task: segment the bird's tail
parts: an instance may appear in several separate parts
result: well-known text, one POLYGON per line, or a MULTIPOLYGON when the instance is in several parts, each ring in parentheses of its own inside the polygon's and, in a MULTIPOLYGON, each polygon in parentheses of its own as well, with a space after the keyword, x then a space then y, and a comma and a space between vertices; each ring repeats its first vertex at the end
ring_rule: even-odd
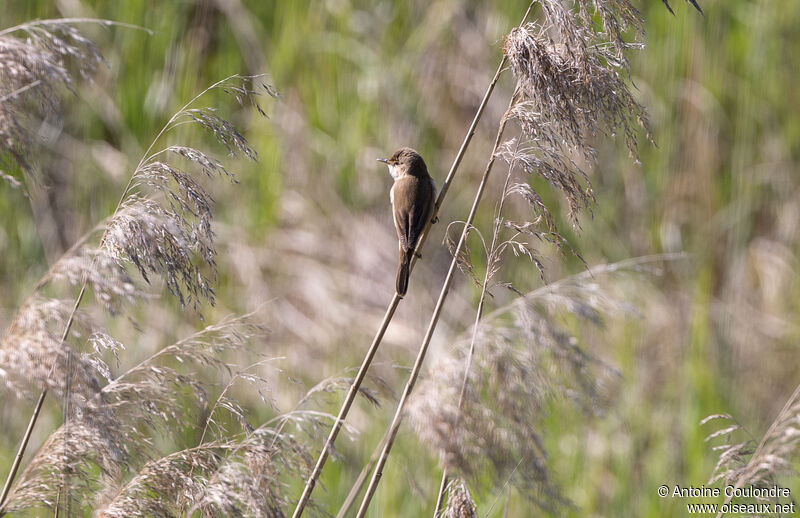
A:
POLYGON ((406 294, 408 285, 410 263, 414 253, 413 247, 412 249, 405 251, 401 250, 399 256, 399 263, 396 284, 396 290, 398 295, 403 296, 406 294))

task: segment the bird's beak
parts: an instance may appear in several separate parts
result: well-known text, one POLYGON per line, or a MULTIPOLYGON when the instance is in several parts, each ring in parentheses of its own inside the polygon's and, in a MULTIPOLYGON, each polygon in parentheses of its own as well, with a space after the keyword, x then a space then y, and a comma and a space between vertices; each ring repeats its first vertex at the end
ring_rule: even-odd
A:
POLYGON ((388 164, 388 159, 382 158, 377 158, 376 160, 380 162, 382 162, 388 164))

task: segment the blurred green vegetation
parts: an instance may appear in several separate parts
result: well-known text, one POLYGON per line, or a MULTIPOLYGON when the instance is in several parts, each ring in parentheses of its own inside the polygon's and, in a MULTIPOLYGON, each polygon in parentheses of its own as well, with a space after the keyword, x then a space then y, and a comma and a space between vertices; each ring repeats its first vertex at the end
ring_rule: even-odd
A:
MULTIPOLYGON (((600 164, 590 177, 598 201, 579 233, 570 231, 561 209, 558 222, 589 265, 655 253, 685 251, 688 258, 666 267, 651 305, 640 308, 643 318, 612 323, 586 338, 622 374, 604 417, 587 417, 563 402, 554 402, 544 432, 554 479, 576 506, 568 516, 663 516, 684 514, 681 500, 658 498, 660 484, 700 485, 706 483, 716 460, 699 421, 709 414, 729 412, 758 437, 797 385, 798 233, 800 221, 800 123, 797 57, 800 53, 800 11, 792 1, 701 0, 705 17, 676 0, 672 17, 660 2, 640 2, 646 25, 645 50, 631 55, 635 92, 649 112, 656 146, 642 141, 638 166, 623 147, 598 141, 600 164)), ((383 221, 386 234, 394 234, 388 214, 388 182, 373 160, 407 144, 420 150, 440 184, 499 59, 504 33, 518 21, 528 4, 523 1, 484 3, 462 0, 274 2, 240 1, 123 2, 7 0, 0 8, 3 27, 45 17, 97 17, 140 26, 152 31, 82 25, 109 62, 70 98, 65 131, 75 139, 68 169, 46 172, 44 189, 57 177, 61 229, 68 244, 111 212, 137 160, 172 113, 205 87, 227 75, 265 73, 282 98, 265 103, 268 121, 243 111, 234 116, 261 157, 256 165, 235 164, 240 186, 222 185, 215 194, 221 240, 218 308, 204 312, 208 318, 253 308, 234 263, 226 231, 251 246, 269 249, 295 192, 304 192, 322 217, 334 217, 336 207, 383 221)), ((62 247, 36 223, 36 205, 5 183, 0 183, 0 321, 4 325, 62 247)), ((436 462, 404 428, 369 516, 418 516, 430 512, 440 474, 436 462)), ((498 121, 513 85, 505 74, 440 218, 443 223, 425 251, 436 287, 447 255, 438 245, 447 222, 464 218, 498 121)), ((316 498, 333 512, 382 435, 383 426, 370 426, 353 441, 341 440, 342 460, 327 465, 316 498)), ((308 387, 323 377, 357 364, 368 343, 355 334, 351 342, 325 343, 307 372, 292 373, 308 387)), ((11 458, 28 410, 0 398, 5 431, 0 436, 0 477, 11 458)), ((538 274, 522 262, 507 265, 504 272, 523 292, 539 285, 538 274)), ((503 516, 504 492, 476 492, 481 515, 503 516)), ((578 260, 556 256, 546 262, 550 280, 582 269, 578 260)), ((531 516, 530 503, 512 492, 509 516, 531 516)), ((488 230, 498 185, 494 185, 476 226, 488 230)), ((275 279, 261 300, 295 289, 289 280, 275 279)), ((374 413, 385 424, 394 405, 390 401, 374 413)), ((547 205, 558 206, 558 194, 540 188, 547 205)), ((403 350, 396 361, 407 365, 411 352, 403 350)), ((211 97, 206 105, 225 104, 224 97, 211 97)), ((53 426, 45 420, 38 440, 53 426)), ((408 316, 419 328, 426 319, 408 316)), ((796 495, 800 484, 787 482, 796 495)), ((386 280, 386 301, 393 281, 386 280)))

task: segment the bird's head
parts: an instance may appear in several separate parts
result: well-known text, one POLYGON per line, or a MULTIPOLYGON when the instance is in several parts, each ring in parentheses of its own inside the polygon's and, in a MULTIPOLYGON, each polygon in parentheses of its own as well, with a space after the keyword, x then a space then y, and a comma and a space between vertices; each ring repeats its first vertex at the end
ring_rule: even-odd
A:
POLYGON ((398 150, 388 159, 382 158, 376 160, 385 163, 388 167, 390 173, 395 180, 403 176, 408 175, 423 177, 428 175, 426 164, 420 155, 415 150, 405 147, 398 150))

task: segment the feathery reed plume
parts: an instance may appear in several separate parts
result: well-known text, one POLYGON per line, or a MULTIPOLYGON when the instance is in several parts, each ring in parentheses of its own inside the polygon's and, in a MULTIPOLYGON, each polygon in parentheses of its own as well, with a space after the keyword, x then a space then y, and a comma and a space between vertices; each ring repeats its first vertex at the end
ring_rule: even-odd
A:
MULTIPOLYGON (((305 477, 312 465, 311 444, 318 440, 320 434, 328 425, 333 416, 317 411, 297 409, 277 416, 256 428, 242 423, 242 433, 234 433, 230 430, 219 430, 215 439, 181 451, 148 462, 133 479, 116 491, 98 512, 98 516, 139 516, 191 514, 198 511, 205 516, 285 516, 285 509, 292 503, 285 492, 285 481, 305 477)), ((225 408, 235 415, 243 411, 239 404, 225 396, 229 384, 219 397, 206 421, 206 426, 212 422, 214 411, 219 408, 225 408)), ((318 391, 312 389, 297 406, 308 403, 318 391)), ((249 375, 238 374, 231 379, 247 379, 249 375)))
MULTIPOLYGON (((112 25, 139 28, 106 20, 76 18, 67 19, 39 20, 0 30, 0 132, 0 164, 10 167, 13 161, 25 174, 33 175, 36 165, 34 158, 38 149, 36 123, 42 120, 51 120, 60 114, 61 88, 74 92, 74 73, 84 78, 89 77, 104 60, 94 43, 79 32, 74 26, 83 22, 106 26, 112 25)), ((4 173, 0 177, 16 185, 20 185, 19 179, 4 173)))
MULTIPOLYGON (((630 154, 637 156, 634 120, 648 130, 644 110, 633 98, 620 73, 629 74, 629 65, 624 50, 642 46, 626 42, 622 33, 632 29, 637 36, 642 36, 642 21, 637 10, 625 0, 617 2, 584 2, 571 9, 556 1, 542 1, 543 21, 515 28, 506 39, 504 49, 517 79, 517 89, 508 114, 521 128, 525 142, 513 139, 496 148, 495 153, 509 164, 509 172, 502 193, 490 248, 486 250, 487 267, 483 283, 477 281, 465 246, 460 255, 454 254, 462 270, 468 272, 482 289, 468 354, 453 428, 458 428, 459 410, 466 394, 486 294, 490 294, 488 284, 499 270, 501 257, 509 247, 515 254, 529 257, 544 281, 544 269, 537 251, 520 237, 527 236, 552 244, 560 251, 567 249, 583 260, 559 233, 555 220, 537 192, 526 182, 510 183, 512 170, 518 167, 530 174, 537 174, 565 195, 569 209, 568 214, 573 227, 580 228, 578 214, 595 200, 588 177, 580 163, 594 163, 597 157, 588 140, 600 133, 611 137, 622 131, 630 154), (535 219, 521 223, 501 219, 502 208, 508 195, 515 195, 523 199, 532 210, 535 219), (508 239, 497 243, 502 225, 516 232, 508 239), (601 17, 603 30, 599 30, 592 20, 596 16, 601 17)), ((448 469, 445 465, 437 503, 439 509, 447 481, 448 469)), ((495 283, 520 293, 511 283, 495 283)))
POLYGON ((50 435, 16 482, 0 513, 17 512, 33 509, 43 506, 55 509, 62 472, 69 471, 71 478, 70 482, 72 509, 91 509, 93 505, 91 496, 102 490, 103 486, 120 477, 126 468, 125 461, 129 438, 124 427, 117 427, 123 423, 106 420, 101 428, 106 429, 105 435, 98 433, 97 421, 74 419, 68 429, 61 427, 50 435), (99 478, 96 470, 101 469, 99 478))
MULTIPOLYGON (((737 489, 749 486, 757 488, 767 488, 776 484, 777 477, 784 475, 796 475, 794 464, 800 442, 798 423, 800 419, 800 386, 798 386, 773 421, 758 443, 730 414, 717 414, 708 416, 701 421, 701 425, 715 420, 724 423, 723 427, 707 435, 706 442, 712 442, 722 437, 722 442, 713 446, 713 450, 718 453, 718 459, 708 484, 712 484, 721 481, 727 486, 732 486, 737 489)), ((725 503, 729 503, 733 497, 732 493, 726 496, 725 503)), ((764 499, 758 495, 756 499, 764 499)))
MULTIPOLYGON (((297 406, 301 407, 313 398, 319 394, 327 394, 340 392, 348 388, 352 385, 353 379, 342 377, 331 377, 320 382, 309 390, 304 397, 300 401, 297 406)), ((359 389, 360 394, 371 404, 377 407, 380 407, 380 401, 377 395, 371 388, 361 386, 359 389)), ((370 380, 374 380, 380 385, 383 381, 374 376, 369 376, 370 380)))
MULTIPOLYGON (((538 196, 527 183, 511 183, 514 176, 516 160, 507 158, 508 166, 507 173, 494 219, 491 242, 488 247, 480 232, 475 230, 482 240, 486 255, 486 269, 482 282, 477 279, 467 253, 463 259, 455 258, 460 263, 467 263, 467 269, 476 283, 481 289, 471 338, 465 360, 465 365, 457 401, 455 421, 452 427, 458 429, 461 409, 466 395, 475 354, 480 326, 487 295, 491 295, 490 289, 499 284, 521 295, 522 293, 509 282, 495 281, 505 251, 511 249, 515 256, 522 255, 529 257, 544 280, 544 269, 537 252, 530 244, 521 240, 519 236, 527 234, 537 237, 541 240, 554 242, 558 245, 564 240, 555 230, 555 224, 547 208, 538 196), (506 220, 504 210, 508 197, 516 194, 521 196, 530 207, 536 217, 535 221, 518 224, 506 220), (501 233, 504 227, 514 228, 517 232, 508 239, 501 240, 501 233), (539 233, 535 229, 538 224, 544 224, 548 231, 539 233), (549 236, 558 236, 557 240, 549 236)), ((436 513, 440 510, 448 483, 448 466, 444 467, 436 507, 436 513)), ((503 145, 507 153, 516 154, 520 151, 515 138, 503 145)), ((463 251, 467 251, 466 242, 463 251)))
POLYGON ((85 283, 99 303, 112 315, 118 315, 124 303, 130 304, 149 295, 130 277, 123 264, 103 250, 79 244, 56 261, 38 283, 35 291, 48 284, 65 283, 74 286, 80 286, 85 283))
MULTIPOLYGON (((195 310, 203 300, 214 301, 211 283, 216 273, 214 238, 210 223, 212 199, 203 186, 186 171, 198 169, 207 176, 231 176, 221 163, 200 150, 182 146, 172 146, 150 153, 164 133, 178 125, 195 122, 207 130, 232 154, 239 152, 254 160, 256 155, 235 127, 215 114, 213 108, 192 108, 193 103, 212 88, 220 88, 236 97, 239 103, 250 102, 264 113, 253 98, 262 91, 275 95, 258 77, 231 76, 209 87, 174 114, 153 141, 131 176, 114 212, 107 221, 97 248, 83 246, 97 231, 90 232, 59 260, 36 286, 32 300, 44 286, 61 279, 81 284, 81 290, 70 311, 66 309, 60 313, 59 332, 23 325, 31 319, 17 318, 3 338, 0 359, 19 364, 41 364, 42 352, 58 353, 44 356, 46 360, 33 379, 44 387, 3 490, 0 513, 7 507, 9 492, 48 389, 54 383, 64 401, 64 439, 53 443, 61 446, 65 476, 56 498, 42 499, 45 504, 61 508, 61 486, 65 486, 66 508, 69 513, 71 499, 70 478, 74 473, 69 447, 73 440, 70 433, 73 418, 83 427, 82 415, 93 408, 85 402, 95 403, 104 396, 95 377, 81 374, 100 365, 97 361, 86 361, 82 354, 75 363, 76 355, 68 342, 79 338, 72 325, 81 319, 80 306, 87 288, 98 288, 97 299, 112 312, 117 309, 119 299, 132 299, 138 292, 125 271, 125 263, 134 266, 149 284, 151 274, 159 275, 183 306, 189 303, 195 310), (171 158, 179 158, 194 166, 186 170, 169 162, 171 158), (83 385, 91 387, 95 396, 81 394, 83 385), (71 394, 76 382, 80 389, 76 398, 71 394), (21 343, 28 346, 19 351, 11 348, 21 343), (111 269, 113 275, 104 278, 105 270, 111 269)), ((204 356, 203 360, 212 364, 216 361, 213 356, 204 356)), ((100 368, 101 374, 109 375, 110 369, 100 368)), ((195 390, 193 396, 203 395, 203 391, 195 390)), ((170 370, 158 369, 159 375, 170 370)), ((111 343, 103 339, 100 344, 111 343)))
MULTIPOLYGON (((7 393, 20 397, 33 397, 35 390, 45 387, 55 392, 59 397, 63 397, 68 389, 64 377, 50 376, 53 369, 63 373, 71 355, 74 366, 72 389, 88 400, 102 387, 102 376, 85 357, 78 357, 70 347, 61 342, 61 334, 66 322, 72 316, 73 323, 71 339, 88 340, 92 337, 99 337, 99 330, 82 311, 72 314, 72 302, 35 296, 29 299, 17 312, 9 327, 0 339, 0 376, 7 393)), ((109 343, 99 339, 96 344, 101 345, 109 343)))
MULTIPOLYGON (((38 283, 31 298, 19 311, 0 341, 1 365, 15 366, 10 372, 27 372, 26 378, 43 386, 61 382, 64 364, 54 369, 52 359, 67 357, 69 348, 58 336, 76 320, 84 320, 80 313, 71 314, 71 303, 49 301, 45 308, 38 293, 45 287, 60 282, 88 287, 105 308, 114 314, 122 303, 145 295, 127 273, 125 263, 132 264, 148 283, 152 274, 161 275, 170 291, 184 304, 191 304, 195 309, 204 298, 213 302, 213 290, 210 284, 216 265, 211 218, 212 200, 205 188, 186 171, 157 158, 166 155, 179 157, 195 165, 203 175, 232 177, 221 163, 200 150, 181 146, 171 146, 144 158, 133 174, 116 210, 102 229, 101 245, 97 248, 84 244, 99 232, 95 229, 82 238, 54 264, 38 283), (52 367, 54 375, 48 375, 52 367)), ((214 116, 213 133, 224 145, 233 142, 247 157, 256 157, 242 136, 230 124, 214 116)), ((244 83, 252 78, 232 77, 215 84, 234 93, 238 97, 258 94, 255 88, 244 83)), ((195 120, 194 110, 186 107, 174 115, 162 132, 183 119, 195 120)), ((68 340, 80 335, 73 333, 68 340)))
POLYGON ((286 482, 290 480, 302 480, 313 466, 312 445, 334 417, 317 411, 301 410, 280 415, 256 429, 237 444, 235 449, 224 460, 208 480, 201 494, 192 505, 191 511, 199 510, 206 514, 215 509, 227 516, 250 516, 283 517, 292 502, 286 491, 286 482))
POLYGON ((322 429, 332 417, 318 412, 302 411, 279 416, 249 433, 239 440, 220 440, 212 441, 150 461, 105 504, 96 510, 96 515, 111 518, 121 517, 180 516, 185 508, 188 516, 198 511, 203 516, 252 516, 281 517, 291 502, 285 494, 284 481, 293 478, 301 478, 306 474, 313 461, 307 441, 300 440, 313 430, 322 429))
MULTIPOLYGON (((231 175, 220 163, 201 151, 183 146, 171 146, 144 158, 133 174, 116 210, 105 225, 99 248, 82 245, 97 233, 92 231, 56 262, 37 284, 31 299, 22 307, 1 341, 0 350, 6 360, 23 369, 16 371, 34 373, 26 377, 45 386, 62 378, 63 365, 54 369, 52 359, 64 357, 70 348, 57 337, 66 328, 70 327, 78 314, 76 305, 72 315, 67 304, 50 302, 49 314, 42 314, 37 294, 46 286, 61 281, 90 288, 101 303, 113 313, 124 300, 131 301, 144 294, 129 276, 125 268, 126 261, 138 269, 145 281, 149 281, 149 274, 161 274, 170 290, 183 304, 191 304, 195 309, 204 298, 213 302, 213 290, 209 283, 215 272, 215 250, 210 222, 212 199, 203 186, 185 171, 155 158, 167 154, 180 157, 197 166, 206 176, 231 175), (45 363, 36 368, 35 364, 48 359, 45 363), (20 363, 27 357, 30 365, 20 363), (54 376, 48 374, 53 367, 54 376), (47 323, 51 328, 42 328, 47 323)), ((248 157, 256 156, 242 136, 230 124, 216 117, 212 126, 216 138, 225 144, 232 142, 248 157)), ((213 87, 224 87, 238 95, 257 95, 256 90, 232 77, 218 83, 213 87)), ((184 117, 194 121, 195 116, 188 105, 170 119, 161 134, 184 117)))
MULTIPOLYGON (((158 274, 163 278, 169 291, 179 299, 181 306, 190 305, 196 310, 204 299, 214 304, 214 293, 211 284, 216 274, 214 236, 211 226, 213 200, 203 186, 190 173, 168 162, 170 156, 181 157, 198 168, 206 177, 224 176, 236 180, 218 160, 197 149, 183 146, 170 146, 143 158, 133 175, 114 214, 108 221, 102 240, 102 246, 112 259, 130 261, 138 270, 144 279, 149 282, 148 274, 158 274), (161 194, 161 203, 153 198, 154 193, 161 194)), ((161 133, 186 122, 198 124, 212 134, 232 155, 238 152, 253 160, 257 159, 257 154, 233 125, 215 114, 213 108, 190 108, 192 102, 213 88, 219 88, 236 96, 240 103, 246 98, 263 111, 253 98, 261 93, 259 89, 274 96, 272 89, 254 78, 231 76, 207 89, 174 115, 163 129, 161 133)))
POLYGON ((188 475, 193 471, 204 475, 214 471, 223 459, 224 451, 235 447, 229 442, 209 442, 194 448, 179 451, 149 462, 138 472, 136 476, 111 497, 110 501, 96 510, 95 515, 103 517, 136 517, 159 516, 179 516, 181 507, 184 502, 192 502, 201 491, 201 487, 197 481, 188 475))
MULTIPOLYGON (((151 441, 153 436, 171 436, 196 423, 197 413, 206 406, 209 385, 201 376, 202 372, 188 373, 171 366, 176 361, 227 372, 234 367, 219 359, 228 351, 243 351, 251 341, 263 336, 265 331, 252 321, 252 314, 236 318, 230 318, 163 348, 117 377, 113 378, 111 366, 104 362, 101 354, 103 347, 116 351, 123 346, 107 336, 95 336, 93 340, 97 351, 88 354, 85 362, 107 377, 105 385, 94 393, 90 405, 78 400, 74 406, 75 412, 67 426, 63 426, 53 433, 34 456, 13 487, 1 512, 26 509, 39 505, 53 506, 56 499, 59 477, 62 470, 68 469, 71 475, 71 489, 79 508, 91 509, 94 505, 89 497, 96 496, 102 501, 104 492, 119 486, 128 472, 157 455, 151 441)), ((235 411, 238 406, 229 399, 220 406, 235 411)))
POLYGON ((0 157, 7 167, 11 158, 25 173, 33 173, 34 167, 31 157, 35 155, 37 137, 33 125, 37 119, 45 119, 59 112, 59 88, 73 89, 73 77, 69 70, 69 66, 75 66, 82 76, 88 76, 102 59, 98 50, 92 42, 84 37, 68 22, 53 20, 48 23, 34 22, 0 31, 0 118, 0 141, 3 147, 0 157), (18 37, 19 33, 24 34, 25 39, 18 37))
POLYGON ((631 155, 637 157, 636 125, 642 126, 651 140, 644 108, 633 98, 626 80, 630 65, 623 51, 641 48, 642 44, 626 42, 623 35, 629 31, 640 38, 643 34, 643 22, 636 8, 627 0, 582 2, 572 9, 555 0, 541 1, 543 20, 513 29, 506 39, 504 49, 516 77, 519 95, 511 111, 511 117, 518 123, 526 139, 515 153, 508 144, 501 150, 501 156, 511 164, 511 159, 520 164, 530 173, 536 173, 564 194, 568 202, 570 219, 573 226, 579 228, 578 214, 595 199, 583 165, 596 162, 596 153, 589 140, 598 134, 611 137, 621 134, 631 155), (602 31, 592 20, 597 15, 602 20, 602 31))
POLYGON ((477 507, 464 481, 460 479, 454 479, 449 482, 447 489, 447 504, 442 512, 439 516, 442 518, 478 518, 477 507))
MULTIPOLYGON (((437 375, 424 378, 408 405, 408 414, 422 441, 438 453, 447 471, 468 477, 490 473, 492 484, 499 487, 512 472, 512 483, 541 507, 552 511, 567 503, 549 476, 546 465, 547 452, 544 448, 540 430, 546 407, 552 400, 565 399, 575 402, 584 412, 599 413, 606 406, 608 395, 605 387, 618 376, 616 371, 580 347, 579 335, 559 323, 565 314, 591 325, 600 325, 609 317, 635 314, 634 306, 601 285, 600 277, 609 277, 616 286, 623 275, 638 271, 672 257, 658 256, 598 267, 530 292, 486 316, 482 321, 476 336, 475 353, 461 407, 458 403, 464 375, 464 359, 469 352, 470 340, 465 339, 457 344, 453 354, 442 357, 430 370, 437 375)), ((642 282, 634 282, 635 287, 641 292, 642 282)))

